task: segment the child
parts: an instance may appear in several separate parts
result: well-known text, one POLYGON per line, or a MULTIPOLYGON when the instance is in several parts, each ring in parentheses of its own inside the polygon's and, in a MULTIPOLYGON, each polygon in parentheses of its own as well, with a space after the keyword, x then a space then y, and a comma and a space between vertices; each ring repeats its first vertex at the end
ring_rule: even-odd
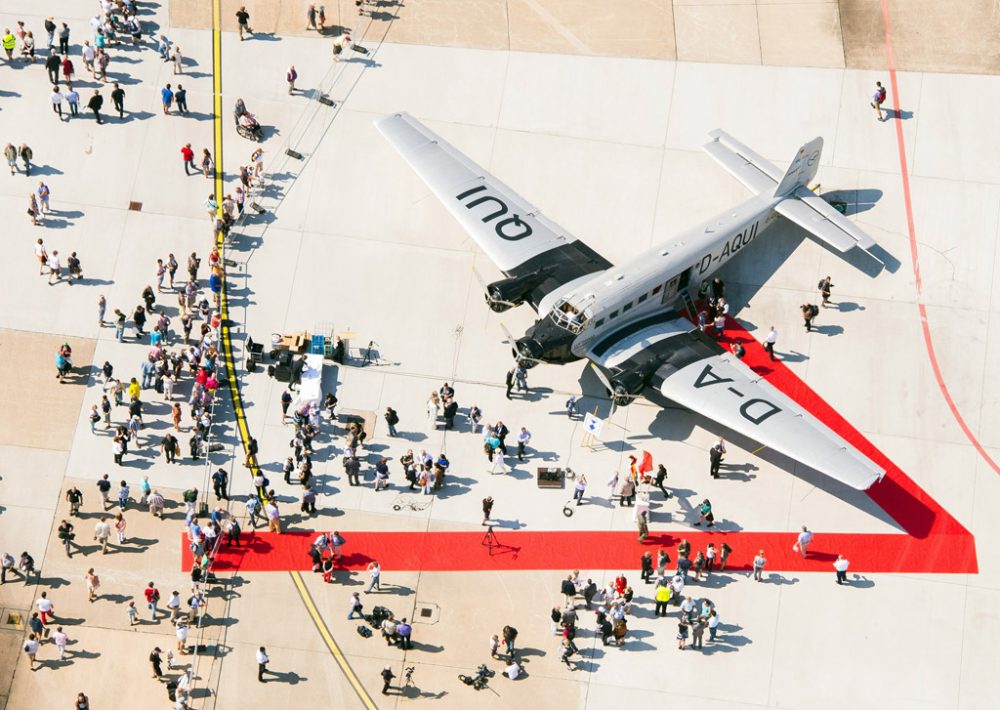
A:
POLYGON ((496 658, 498 651, 500 643, 499 637, 497 634, 493 634, 490 640, 490 654, 491 658, 496 658))
POLYGON ((126 611, 129 621, 130 627, 136 625, 138 618, 138 611, 135 605, 135 601, 131 600, 128 605, 126 611))

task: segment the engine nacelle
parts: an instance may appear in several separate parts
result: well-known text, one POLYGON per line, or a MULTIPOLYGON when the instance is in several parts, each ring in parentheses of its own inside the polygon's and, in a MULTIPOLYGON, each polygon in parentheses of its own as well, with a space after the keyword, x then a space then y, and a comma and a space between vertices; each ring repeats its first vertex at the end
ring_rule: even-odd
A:
POLYGON ((636 371, 632 371, 623 373, 610 381, 612 388, 609 394, 612 398, 616 407, 623 407, 628 405, 637 397, 641 394, 646 385, 647 378, 644 373, 636 371))
POLYGON ((500 313, 522 304, 528 296, 530 292, 540 285, 545 278, 545 274, 541 272, 533 272, 529 274, 499 280, 486 285, 485 300, 492 311, 500 313))

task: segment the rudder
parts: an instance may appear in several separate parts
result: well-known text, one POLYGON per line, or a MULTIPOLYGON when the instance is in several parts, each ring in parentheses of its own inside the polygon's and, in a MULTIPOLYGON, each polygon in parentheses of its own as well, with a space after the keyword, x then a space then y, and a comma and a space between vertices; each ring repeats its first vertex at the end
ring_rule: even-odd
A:
POLYGON ((800 148, 788 169, 773 193, 775 197, 788 195, 793 192, 800 186, 808 187, 808 183, 814 178, 818 170, 824 141, 821 137, 817 137, 804 145, 800 148))

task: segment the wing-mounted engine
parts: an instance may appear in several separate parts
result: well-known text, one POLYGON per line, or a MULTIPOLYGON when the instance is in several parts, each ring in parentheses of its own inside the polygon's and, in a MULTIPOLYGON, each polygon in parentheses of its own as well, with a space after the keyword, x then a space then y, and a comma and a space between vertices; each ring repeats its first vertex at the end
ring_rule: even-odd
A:
POLYGON ((522 304, 526 301, 530 293, 541 285, 548 275, 548 270, 541 269, 533 272, 492 282, 485 286, 485 299, 490 309, 495 312, 500 313, 522 304))
POLYGON ((608 370, 598 365, 594 365, 595 372, 603 384, 615 407, 623 407, 628 405, 643 393, 658 363, 653 361, 652 365, 645 363, 633 369, 620 369, 608 370))

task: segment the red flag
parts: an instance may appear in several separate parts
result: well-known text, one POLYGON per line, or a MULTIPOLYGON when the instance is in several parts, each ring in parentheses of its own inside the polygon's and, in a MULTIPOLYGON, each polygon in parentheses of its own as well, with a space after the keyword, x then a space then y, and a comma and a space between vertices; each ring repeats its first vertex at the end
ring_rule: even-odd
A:
POLYGON ((653 468, 653 461, 652 456, 648 451, 643 451, 643 455, 642 462, 638 469, 640 473, 647 473, 652 472, 653 468))

